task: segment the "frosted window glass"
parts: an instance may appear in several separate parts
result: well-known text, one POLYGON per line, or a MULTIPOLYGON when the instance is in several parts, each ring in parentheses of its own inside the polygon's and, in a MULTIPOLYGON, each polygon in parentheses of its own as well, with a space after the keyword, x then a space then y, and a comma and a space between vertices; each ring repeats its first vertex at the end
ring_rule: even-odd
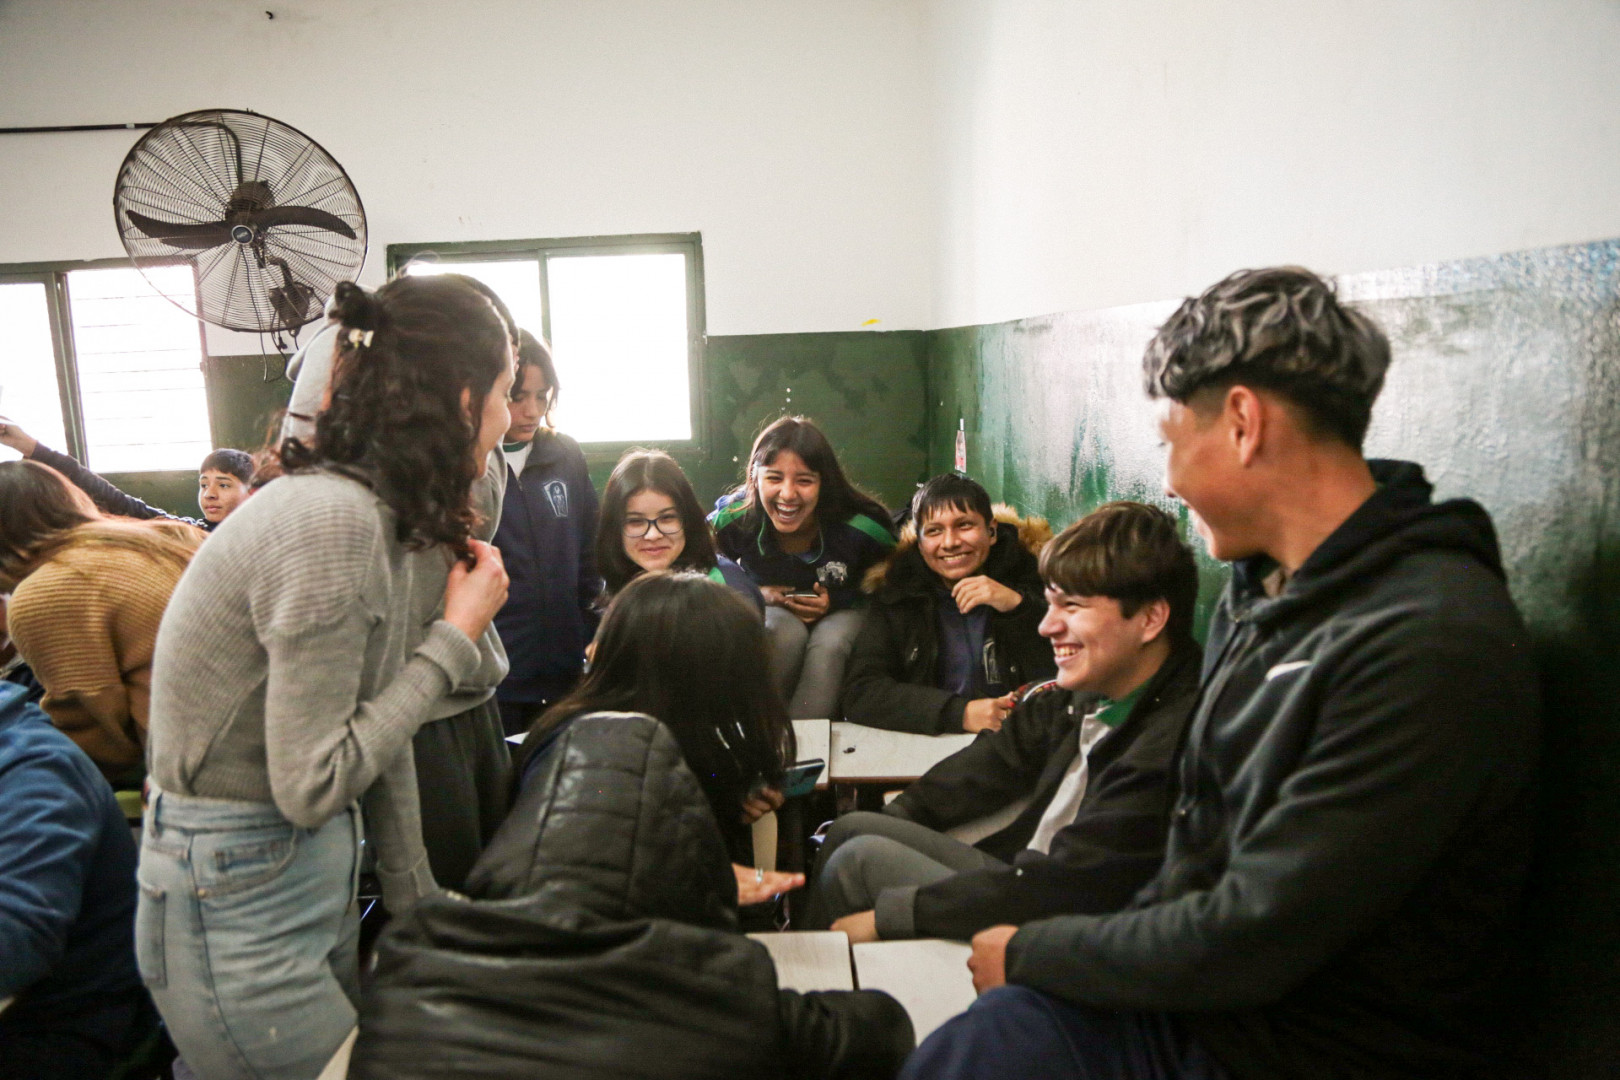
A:
POLYGON ((537 259, 482 262, 415 262, 408 264, 405 271, 408 275, 458 273, 473 277, 487 285, 503 300, 520 328, 527 329, 537 337, 542 337, 542 305, 539 282, 539 265, 537 259))
POLYGON ((198 321, 155 290, 178 296, 195 295, 194 271, 187 265, 150 270, 154 284, 133 268, 76 270, 66 274, 90 469, 100 472, 134 472, 164 470, 194 470, 212 449, 205 387, 201 368, 202 352, 198 321))
POLYGON ((692 437, 688 369, 688 341, 685 256, 679 253, 623 255, 549 256, 547 264, 553 354, 562 391, 555 417, 558 428, 582 442, 684 440, 692 437))
MULTIPOLYGON (((55 450, 66 452, 62 408, 51 333, 46 287, 38 282, 0 284, 0 414, 10 418, 30 434, 55 450)), ((15 451, 0 445, 0 460, 14 460, 19 456, 15 451)))

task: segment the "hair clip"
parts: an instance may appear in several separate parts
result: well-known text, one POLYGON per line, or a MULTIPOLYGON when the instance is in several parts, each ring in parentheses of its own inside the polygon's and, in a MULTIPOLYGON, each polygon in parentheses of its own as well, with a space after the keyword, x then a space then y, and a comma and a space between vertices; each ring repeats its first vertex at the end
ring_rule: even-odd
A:
POLYGON ((374 330, 362 330, 358 328, 349 328, 347 339, 350 345, 355 348, 371 346, 374 336, 374 330))

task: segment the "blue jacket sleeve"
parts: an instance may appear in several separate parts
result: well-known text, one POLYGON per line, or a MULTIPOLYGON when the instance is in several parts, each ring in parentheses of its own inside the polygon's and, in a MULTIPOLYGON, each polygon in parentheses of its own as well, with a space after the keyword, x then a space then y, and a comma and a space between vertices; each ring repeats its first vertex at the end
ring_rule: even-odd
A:
POLYGON ((79 915, 86 874, 98 843, 101 811, 85 791, 86 776, 73 769, 66 754, 45 751, 19 755, 0 772, 0 997, 13 996, 49 974, 62 957, 68 933, 79 915))
POLYGON ((29 458, 55 469, 87 494, 100 509, 111 514, 145 520, 160 518, 180 521, 204 529, 211 528, 206 521, 171 514, 124 492, 68 455, 51 449, 40 443, 29 458))

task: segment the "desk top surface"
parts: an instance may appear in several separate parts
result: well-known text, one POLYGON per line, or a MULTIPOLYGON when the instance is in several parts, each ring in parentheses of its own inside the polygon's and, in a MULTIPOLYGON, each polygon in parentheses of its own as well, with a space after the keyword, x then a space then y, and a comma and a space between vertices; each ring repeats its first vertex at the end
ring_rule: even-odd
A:
POLYGON ((831 776, 834 781, 890 780, 907 781, 920 777, 941 760, 952 755, 973 741, 976 736, 968 734, 930 736, 873 728, 847 722, 831 723, 831 776))
POLYGON ((765 946, 777 969, 778 984, 781 988, 804 992, 823 990, 854 990, 848 937, 842 932, 834 931, 755 933, 747 936, 765 946))
POLYGON ((967 944, 939 939, 913 940, 857 944, 853 948, 853 962, 860 987, 885 991, 898 1000, 910 1017, 919 1043, 944 1022, 966 1010, 976 998, 971 973, 965 964, 972 950, 967 944))

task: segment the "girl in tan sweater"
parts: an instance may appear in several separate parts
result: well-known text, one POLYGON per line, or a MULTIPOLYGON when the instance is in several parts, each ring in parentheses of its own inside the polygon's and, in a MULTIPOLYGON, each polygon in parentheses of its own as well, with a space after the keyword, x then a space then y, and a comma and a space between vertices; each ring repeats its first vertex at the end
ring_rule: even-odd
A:
POLYGON ((146 740, 153 651, 160 619, 178 580, 205 534, 191 526, 171 521, 140 522, 103 515, 86 496, 57 471, 36 461, 0 462, 0 592, 12 592, 7 617, 11 638, 47 692, 42 704, 54 723, 79 745, 115 786, 138 786, 146 740))

